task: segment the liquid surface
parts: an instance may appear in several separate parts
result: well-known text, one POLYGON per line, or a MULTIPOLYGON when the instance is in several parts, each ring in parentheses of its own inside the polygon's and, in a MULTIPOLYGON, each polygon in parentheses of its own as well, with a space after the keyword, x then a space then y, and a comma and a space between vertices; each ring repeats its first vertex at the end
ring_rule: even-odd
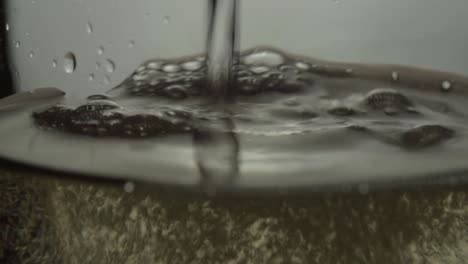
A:
POLYGON ((0 152, 2 156, 59 169, 76 170, 80 172, 173 184, 195 186, 206 181, 204 170, 231 171, 234 179, 220 179, 233 188, 289 188, 376 182, 403 182, 426 177, 446 175, 467 169, 464 153, 468 152, 467 124, 467 82, 465 77, 399 66, 339 64, 290 55, 272 48, 259 47, 242 53, 233 68, 236 77, 234 89, 235 102, 227 105, 227 112, 215 110, 201 91, 206 83, 206 66, 204 56, 147 61, 122 83, 105 95, 92 95, 82 101, 63 100, 59 105, 30 107, 27 111, 1 112, 2 122, 11 128, 0 131, 2 142, 0 152), (200 166, 200 160, 212 162, 206 166, 200 166), (229 144, 214 144, 220 140, 229 144))

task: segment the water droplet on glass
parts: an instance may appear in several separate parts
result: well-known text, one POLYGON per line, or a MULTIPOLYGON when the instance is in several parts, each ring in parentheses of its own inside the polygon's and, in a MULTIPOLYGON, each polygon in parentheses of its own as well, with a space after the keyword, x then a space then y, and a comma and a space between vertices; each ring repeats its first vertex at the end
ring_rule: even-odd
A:
POLYGON ((170 21, 170 17, 168 16, 164 16, 163 21, 164 24, 168 24, 170 21))
POLYGON ((99 54, 97 55, 103 55, 105 50, 103 46, 100 46, 98 49, 97 53, 99 54))
POLYGON ((109 59, 105 61, 105 68, 108 73, 113 73, 115 70, 115 63, 111 60, 109 59))
POLYGON ((129 48, 133 48, 135 45, 135 41, 131 40, 130 42, 129 40, 128 46, 129 48))
POLYGON ((96 70, 99 70, 101 66, 101 63, 100 62, 96 62, 95 67, 96 70))
POLYGON ((32 50, 31 52, 29 52, 28 56, 30 57, 28 58, 32 58, 36 55, 35 54, 32 50))
POLYGON ((64 71, 69 74, 74 72, 76 68, 76 59, 75 55, 71 52, 69 52, 65 55, 64 60, 64 71))
POLYGON ((25 36, 28 37, 30 36, 30 33, 29 32, 25 32, 25 36))
POLYGON ((144 17, 145 19, 150 18, 148 17, 152 14, 150 12, 146 12, 144 13, 144 17))
POLYGON ((57 60, 53 60, 52 63, 52 67, 55 68, 57 67, 57 60))
POLYGON ((20 46, 20 42, 19 41, 15 41, 14 43, 14 47, 17 48, 21 47, 20 46))
POLYGON ((8 23, 6 23, 6 24, 5 28, 6 26, 6 31, 9 31, 10 29, 10 27, 8 23))
POLYGON ((451 82, 447 81, 443 81, 441 85, 442 90, 445 91, 450 91, 452 87, 452 86, 451 82))
POLYGON ((93 26, 89 21, 86 26, 86 30, 88 34, 92 34, 93 32, 93 26))
POLYGON ((89 80, 90 82, 94 81, 95 77, 95 75, 93 74, 89 74, 88 78, 88 82, 89 80))
POLYGON ((399 77, 399 73, 394 71, 394 72, 391 73, 392 80, 394 81, 398 81, 399 77))

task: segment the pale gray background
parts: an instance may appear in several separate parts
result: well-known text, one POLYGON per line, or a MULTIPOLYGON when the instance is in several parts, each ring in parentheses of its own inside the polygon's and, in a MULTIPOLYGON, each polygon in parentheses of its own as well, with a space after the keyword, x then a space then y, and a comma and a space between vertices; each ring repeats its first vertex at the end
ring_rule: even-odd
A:
MULTIPOLYGON (((204 51, 205 31, 206 0, 10 0, 8 4, 8 19, 12 61, 19 74, 17 87, 27 90, 43 86, 55 86, 67 91, 72 95, 80 95, 104 91, 119 83, 143 61, 150 58, 180 56, 204 51), (76 54, 78 67, 72 75, 63 72, 63 57, 69 50, 76 54), (96 62, 103 63, 106 58, 112 59, 118 68, 110 76, 111 84, 104 84, 105 68, 95 69, 96 62), (90 21, 95 31, 91 34, 87 33, 86 26, 90 21), (96 54, 100 45, 106 49, 103 57, 96 54), (21 41, 21 48, 13 48, 13 41, 21 41), (91 73, 96 75, 95 81, 90 82, 87 77, 91 73), (52 68, 53 58, 58 60, 58 68, 52 68), (133 49, 128 46, 130 40, 136 41, 133 49), (36 54, 32 59, 27 55, 32 51, 36 54)), ((241 4, 241 48, 264 44, 272 45, 289 51, 327 59, 362 62, 400 63, 456 72, 463 74, 468 73, 468 1, 458 0, 339 0, 243 0, 241 4)))

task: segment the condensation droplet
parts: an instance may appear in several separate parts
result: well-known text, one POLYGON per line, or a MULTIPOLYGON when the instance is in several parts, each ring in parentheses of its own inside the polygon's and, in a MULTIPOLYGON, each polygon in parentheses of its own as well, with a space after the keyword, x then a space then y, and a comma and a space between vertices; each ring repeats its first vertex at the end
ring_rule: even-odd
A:
POLYGON ((52 67, 55 68, 57 67, 57 60, 54 59, 52 62, 52 67))
POLYGON ((100 46, 97 51, 98 55, 101 55, 99 56, 103 55, 105 50, 103 46, 100 46))
POLYGON ((135 45, 135 41, 131 40, 130 40, 128 44, 128 45, 129 48, 133 48, 135 45))
POLYGON ((90 82, 94 81, 95 77, 95 75, 93 74, 89 74, 88 78, 88 82, 89 80, 90 82))
POLYGON ((394 70, 391 74, 392 80, 394 81, 398 81, 399 79, 399 73, 395 71, 394 70))
POLYGON ((163 21, 164 24, 168 24, 170 21, 170 17, 168 16, 164 16, 163 21))
POLYGON ((444 81, 441 83, 441 87, 443 91, 450 91, 452 89, 452 85, 450 81, 444 81))
POLYGON ((93 32, 93 26, 89 21, 86 26, 86 30, 88 34, 92 34, 93 32))
POLYGON ((112 60, 108 59, 105 62, 105 68, 108 73, 113 73, 115 70, 115 64, 112 60))
POLYGON ((69 74, 74 72, 76 68, 76 59, 75 55, 71 52, 69 52, 65 55, 64 60, 64 71, 69 74))
POLYGON ((32 52, 29 52, 28 56, 30 57, 28 58, 33 58, 35 55, 34 51, 30 51, 32 52))

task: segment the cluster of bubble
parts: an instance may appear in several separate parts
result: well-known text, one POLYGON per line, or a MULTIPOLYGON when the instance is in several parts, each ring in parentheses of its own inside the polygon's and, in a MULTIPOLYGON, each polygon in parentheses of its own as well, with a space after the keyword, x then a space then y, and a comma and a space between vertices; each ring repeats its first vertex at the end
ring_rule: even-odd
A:
POLYGON ((189 133, 194 129, 190 122, 190 115, 182 111, 168 109, 155 114, 145 114, 127 115, 118 111, 121 107, 112 101, 104 100, 93 100, 86 104, 78 107, 74 109, 59 105, 42 112, 32 114, 36 125, 45 129, 51 129, 74 134, 78 134, 99 137, 114 137, 143 138, 175 134, 189 133))
MULTIPOLYGON (((301 73, 312 69, 312 66, 305 62, 294 60, 277 51, 265 49, 251 51, 242 55, 234 63, 232 70, 232 74, 234 78, 232 94, 237 95, 252 95, 264 92, 272 92, 291 93, 298 92, 306 86, 297 78, 301 73)), ((200 95, 206 82, 206 70, 205 57, 201 56, 182 60, 152 60, 145 63, 136 70, 124 83, 124 85, 130 94, 140 96, 162 96, 174 99, 184 99, 188 97, 200 95)))
MULTIPOLYGON (((112 136, 136 138, 158 136, 170 134, 189 133, 196 131, 202 120, 210 120, 209 113, 195 109, 185 111, 161 109, 155 114, 140 114, 130 115, 124 111, 114 111, 120 109, 105 96, 89 96, 89 103, 75 109, 58 106, 41 113, 36 113, 33 118, 40 127, 93 136, 112 136)), ((352 69, 313 64, 306 60, 290 57, 278 51, 269 49, 255 49, 240 55, 233 65, 235 79, 233 93, 237 96, 254 96, 261 93, 301 94, 303 90, 314 89, 314 78, 305 73, 310 73, 333 78, 352 77, 354 73, 352 69)), ((201 95, 206 81, 206 57, 198 56, 180 60, 149 60, 141 66, 117 88, 129 96, 158 97, 180 100, 201 95)), ((391 88, 376 88, 365 94, 357 101, 350 103, 337 102, 322 109, 293 100, 285 100, 280 108, 273 104, 267 107, 247 110, 255 113, 268 112, 276 124, 286 121, 310 120, 321 116, 338 119, 348 119, 353 116, 361 116, 380 112, 388 116, 407 114, 415 116, 422 115, 418 110, 418 105, 400 92, 391 88)), ((426 147, 450 138, 455 134, 452 130, 438 125, 430 125, 409 129, 402 129, 398 138, 390 137, 369 127, 351 125, 350 128, 405 147, 426 147)), ((232 117, 235 122, 249 121, 260 125, 264 115, 233 113, 232 117)))

